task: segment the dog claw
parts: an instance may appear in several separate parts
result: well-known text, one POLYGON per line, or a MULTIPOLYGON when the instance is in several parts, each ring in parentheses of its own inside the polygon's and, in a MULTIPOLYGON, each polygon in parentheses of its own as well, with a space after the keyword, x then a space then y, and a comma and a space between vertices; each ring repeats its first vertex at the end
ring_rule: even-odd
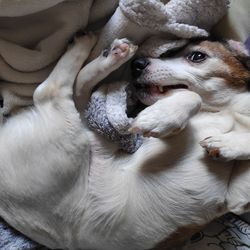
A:
POLYGON ((148 131, 141 129, 137 127, 130 127, 132 128, 128 129, 128 133, 129 132, 133 134, 139 134, 144 136, 142 137, 147 137, 147 138, 151 137, 155 137, 156 138, 160 137, 159 133, 158 132, 148 131))
POLYGON ((128 129, 129 134, 130 133, 137 134, 142 134, 141 130, 138 128, 136 127, 132 127, 128 129))

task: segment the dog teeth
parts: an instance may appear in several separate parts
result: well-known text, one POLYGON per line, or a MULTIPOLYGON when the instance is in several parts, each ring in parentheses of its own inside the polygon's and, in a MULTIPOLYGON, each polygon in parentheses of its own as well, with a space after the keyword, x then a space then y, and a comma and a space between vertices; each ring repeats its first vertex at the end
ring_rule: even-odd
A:
POLYGON ((164 90, 162 86, 157 87, 159 88, 159 90, 161 93, 165 91, 164 90))

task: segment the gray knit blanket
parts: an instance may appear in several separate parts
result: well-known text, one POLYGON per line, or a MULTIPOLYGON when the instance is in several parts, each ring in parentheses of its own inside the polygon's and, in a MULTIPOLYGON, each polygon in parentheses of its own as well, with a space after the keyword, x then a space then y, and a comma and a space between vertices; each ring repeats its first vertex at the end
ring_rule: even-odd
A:
POLYGON ((118 148, 128 153, 133 153, 141 146, 142 142, 142 136, 138 134, 132 134, 128 132, 128 128, 129 129, 134 118, 129 117, 129 110, 133 110, 134 107, 136 107, 137 101, 135 96, 133 96, 133 91, 131 85, 127 82, 116 82, 112 83, 103 85, 93 93, 91 97, 87 108, 85 117, 87 121, 90 128, 114 143, 117 144, 118 148))
POLYGON ((8 226, 6 222, 0 219, 0 249, 3 250, 30 250, 28 249, 37 250, 45 250, 47 249, 43 247, 27 238, 9 226, 8 226))

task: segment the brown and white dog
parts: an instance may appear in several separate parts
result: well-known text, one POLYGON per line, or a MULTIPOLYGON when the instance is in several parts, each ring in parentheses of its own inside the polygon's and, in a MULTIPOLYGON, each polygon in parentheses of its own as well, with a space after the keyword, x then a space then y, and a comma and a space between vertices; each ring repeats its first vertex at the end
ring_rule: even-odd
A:
MULTIPOLYGON (((135 84, 137 88, 137 95, 141 102, 147 105, 151 105, 158 101, 182 90, 189 90, 198 94, 202 100, 202 112, 208 112, 215 113, 220 111, 224 111, 231 114, 236 112, 238 119, 234 118, 237 121, 233 128, 234 132, 243 126, 247 126, 245 123, 246 116, 243 120, 238 121, 246 112, 249 107, 248 102, 250 83, 250 58, 247 50, 242 43, 234 41, 222 41, 198 39, 192 42, 185 48, 171 56, 163 54, 160 59, 146 58, 139 58, 134 60, 132 64, 132 70, 134 78, 136 79, 135 84)), ((156 119, 152 117, 146 117, 149 112, 146 110, 138 116, 130 130, 135 132, 139 132, 148 136, 163 137, 174 132, 166 125, 170 119, 167 113, 162 110, 158 109, 158 113, 162 114, 156 119)), ((217 143, 213 144, 213 138, 208 138, 201 143, 209 152, 212 156, 221 157, 225 160, 245 160, 250 159, 250 155, 244 151, 248 149, 239 142, 239 137, 237 136, 238 143, 243 147, 241 152, 236 152, 236 148, 232 149, 235 145, 229 142, 224 142, 223 148, 219 143, 218 138, 214 139, 217 143), (216 149, 216 156, 214 150, 211 148, 216 149)), ((185 127, 189 119, 179 117, 178 120, 179 125, 175 124, 174 127, 178 132, 185 127)), ((166 109, 163 104, 162 109, 166 109)), ((250 128, 246 127, 246 132, 250 128)), ((235 141, 234 137, 231 141, 235 141)), ((229 139, 229 134, 226 138, 229 139)))
POLYGON ((80 114, 75 107, 72 97, 74 81, 83 62, 88 56, 95 42, 93 35, 87 35, 76 39, 75 44, 63 56, 47 80, 36 89, 34 96, 35 107, 9 120, 0 130, 0 215, 10 224, 34 240, 51 248, 63 249, 132 250, 151 249, 167 238, 164 249, 169 249, 172 242, 176 243, 177 232, 194 229, 207 223, 214 218, 228 211, 240 213, 249 210, 250 194, 250 149, 248 145, 250 138, 250 94, 246 91, 250 75, 249 70, 242 64, 242 59, 247 57, 239 44, 232 42, 225 44, 207 41, 197 42, 187 47, 173 58, 145 59, 133 63, 134 71, 137 75, 138 95, 143 102, 151 105, 141 112, 135 120, 131 131, 154 137, 147 138, 137 152, 132 155, 121 153, 114 145, 90 130, 85 125, 83 110, 92 89, 99 81, 133 56, 137 48, 124 39, 114 41, 108 54, 102 55, 84 67, 78 75, 75 88, 80 114), (220 158, 228 161, 216 161, 209 156, 220 158), (203 147, 208 151, 210 156, 205 153, 203 147))

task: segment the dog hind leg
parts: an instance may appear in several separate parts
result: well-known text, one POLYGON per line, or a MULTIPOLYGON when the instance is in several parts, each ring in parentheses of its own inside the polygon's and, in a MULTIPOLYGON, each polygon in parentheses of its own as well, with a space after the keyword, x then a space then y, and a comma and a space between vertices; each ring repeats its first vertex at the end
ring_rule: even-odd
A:
POLYGON ((95 35, 90 34, 81 36, 75 35, 74 42, 71 46, 70 44, 69 47, 65 54, 61 57, 57 64, 47 79, 36 89, 33 97, 35 105, 42 102, 54 99, 56 97, 61 97, 63 98, 67 96, 72 97, 73 85, 76 77, 83 63, 87 58, 89 56, 90 52, 96 41, 95 35))
POLYGON ((250 160, 250 152, 249 145, 250 137, 250 133, 233 131, 228 133, 208 137, 201 141, 200 143, 203 148, 205 148, 209 155, 210 156, 218 160, 230 161, 235 160, 250 160))

